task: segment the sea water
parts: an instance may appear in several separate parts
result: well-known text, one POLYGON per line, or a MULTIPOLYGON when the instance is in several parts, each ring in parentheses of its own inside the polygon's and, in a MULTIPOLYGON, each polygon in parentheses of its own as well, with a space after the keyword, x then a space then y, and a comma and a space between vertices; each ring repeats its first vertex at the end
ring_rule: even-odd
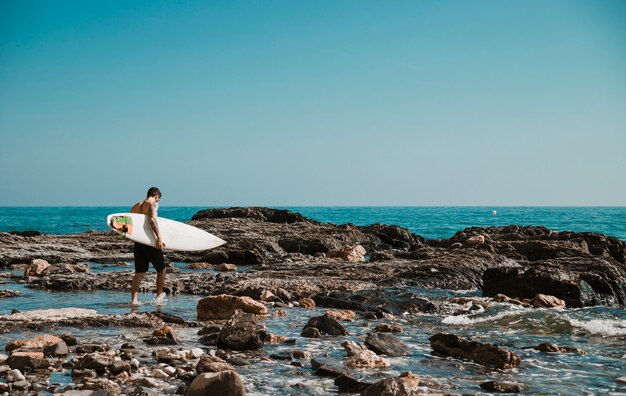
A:
MULTIPOLYGON (((358 225, 365 225, 378 223, 402 226, 417 234, 429 239, 438 239, 450 237, 456 232, 472 226, 540 225, 560 231, 594 232, 606 234, 626 240, 626 207, 277 207, 281 209, 288 209, 315 220, 337 224, 352 223, 358 225)), ((111 213, 130 211, 128 207, 0 207, 0 232, 35 230, 49 234, 66 234, 107 229, 106 216, 111 213)), ((163 204, 159 209, 159 216, 181 221, 189 221, 195 213, 208 207, 169 207, 163 204)))
MULTIPOLYGON (((576 309, 535 309, 506 304, 495 304, 487 308, 468 315, 423 314, 371 321, 364 327, 365 321, 344 322, 349 332, 346 337, 326 337, 319 339, 304 339, 298 336, 309 318, 324 313, 323 309, 288 308, 285 316, 270 316, 278 309, 272 308, 264 323, 269 332, 298 340, 296 345, 268 344, 251 366, 237 368, 250 395, 287 395, 297 393, 313 395, 337 394, 332 379, 313 375, 307 361, 304 367, 295 367, 284 361, 268 360, 263 356, 297 349, 309 351, 313 357, 325 355, 341 360, 347 357, 340 344, 345 338, 362 342, 365 335, 379 322, 388 322, 402 326, 404 332, 396 335, 409 346, 407 356, 388 358, 391 366, 385 369, 355 369, 357 377, 374 379, 409 371, 447 387, 443 392, 464 393, 481 393, 480 383, 489 380, 515 382, 527 387, 525 394, 574 395, 626 394, 626 385, 619 379, 626 376, 626 313, 624 309, 605 307, 591 307, 576 309), (523 364, 512 370, 494 370, 463 360, 433 356, 428 337, 438 332, 447 332, 481 342, 495 343, 520 355, 523 364), (544 353, 527 348, 545 342, 587 350, 585 355, 544 353)), ((406 208, 302 207, 289 208, 313 219, 341 224, 349 222, 361 225, 374 223, 397 224, 428 238, 445 238, 466 227, 514 224, 541 225, 560 230, 601 232, 626 240, 626 208, 494 208, 470 207, 406 208)), ((47 233, 72 233, 105 228, 104 220, 108 213, 125 211, 129 208, 0 208, 0 231, 37 230, 47 233)), ((19 297, 0 300, 0 314, 7 314, 14 308, 21 310, 72 307, 96 309, 101 314, 129 313, 128 293, 120 291, 51 292, 33 289, 11 281, 0 287, 22 291, 19 297)), ((142 342, 146 329, 70 329, 54 329, 54 333, 72 331, 81 342, 107 342, 117 349, 125 342, 142 342)), ((201 296, 173 295, 160 310, 195 321, 195 307, 201 296)), ((406 288, 407 291, 432 300, 443 300, 455 296, 480 296, 480 290, 455 291, 406 288)), ((186 221, 202 207, 161 207, 160 216, 186 221)), ((181 349, 199 346, 197 329, 177 329, 181 349)), ((0 334, 0 350, 12 339, 26 338, 40 333, 27 332, 0 334)), ((88 263, 92 272, 130 271, 124 268, 88 263)), ((71 376, 56 374, 51 377, 51 382, 66 384, 71 382, 71 376)), ((148 303, 135 308, 143 313, 156 309, 148 303)), ((154 297, 142 292, 140 300, 147 301, 154 297)), ((184 263, 173 263, 181 269, 184 263)))

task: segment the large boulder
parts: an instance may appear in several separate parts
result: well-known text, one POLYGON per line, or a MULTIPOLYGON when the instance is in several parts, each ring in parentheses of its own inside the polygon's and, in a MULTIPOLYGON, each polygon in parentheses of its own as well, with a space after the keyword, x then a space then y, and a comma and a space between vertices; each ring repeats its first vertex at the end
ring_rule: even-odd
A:
POLYGON ((192 381, 186 393, 186 396, 205 396, 209 395, 240 396, 245 396, 246 394, 243 382, 241 378, 237 372, 232 370, 227 370, 223 371, 210 373, 209 372, 200 374, 192 381))
POLYGON ((228 321, 223 327, 217 339, 217 345, 221 348, 235 350, 255 350, 263 348, 267 332, 265 327, 261 325, 257 325, 255 319, 255 315, 243 312, 238 310, 228 321))
POLYGON ((430 344, 432 349, 439 354, 456 358, 461 358, 470 360, 483 365, 503 369, 509 369, 514 368, 520 365, 521 359, 517 354, 492 344, 486 343, 480 343, 473 341, 469 341, 452 334, 437 333, 429 338, 430 344))
POLYGON ((198 320, 228 319, 238 310, 257 315, 263 315, 267 313, 267 308, 261 303, 256 301, 249 297, 241 297, 230 295, 223 294, 219 295, 206 297, 200 300, 197 305, 197 314, 198 320))

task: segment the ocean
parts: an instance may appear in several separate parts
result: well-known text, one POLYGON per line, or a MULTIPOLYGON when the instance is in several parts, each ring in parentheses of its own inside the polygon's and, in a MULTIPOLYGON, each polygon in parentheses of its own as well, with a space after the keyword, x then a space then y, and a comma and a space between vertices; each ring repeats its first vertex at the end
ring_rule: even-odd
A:
MULTIPOLYGON (((564 231, 593 232, 611 235, 626 241, 626 207, 275 207, 293 211, 315 220, 337 224, 352 223, 358 225, 378 223, 402 226, 417 234, 429 239, 440 239, 449 237, 458 231, 474 226, 533 225, 542 225, 555 230, 564 231)), ((65 234, 76 233, 92 230, 106 230, 106 214, 129 211, 130 207, 0 207, 0 232, 35 230, 48 234, 65 234)), ((196 212, 209 207, 184 206, 170 207, 163 205, 159 210, 159 216, 181 221, 189 221, 196 212)))

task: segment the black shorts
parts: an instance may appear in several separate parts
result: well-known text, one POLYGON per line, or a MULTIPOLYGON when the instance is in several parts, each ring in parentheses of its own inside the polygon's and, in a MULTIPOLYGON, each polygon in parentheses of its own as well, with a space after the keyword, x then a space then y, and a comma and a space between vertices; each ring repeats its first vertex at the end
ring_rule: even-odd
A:
POLYGON ((138 243, 134 243, 134 248, 135 272, 139 273, 143 273, 148 271, 150 262, 152 263, 157 272, 161 271, 165 269, 165 262, 164 258, 163 251, 154 247, 138 243))

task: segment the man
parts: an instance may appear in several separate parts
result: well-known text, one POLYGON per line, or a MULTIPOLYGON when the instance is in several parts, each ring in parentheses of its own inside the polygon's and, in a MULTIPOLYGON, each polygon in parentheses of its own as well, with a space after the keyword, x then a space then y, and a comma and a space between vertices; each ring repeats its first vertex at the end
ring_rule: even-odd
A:
POLYGON ((137 213, 145 215, 156 238, 156 247, 135 243, 134 248, 135 272, 131 288, 131 304, 138 305, 138 293, 140 284, 144 274, 148 271, 150 262, 152 263, 157 272, 156 289, 157 296, 154 302, 159 305, 165 303, 166 299, 165 293, 163 292, 165 280, 165 262, 162 250, 165 245, 162 240, 159 230, 157 220, 158 203, 161 197, 161 191, 156 187, 151 187, 147 193, 146 199, 135 204, 131 209, 131 213, 137 213))

